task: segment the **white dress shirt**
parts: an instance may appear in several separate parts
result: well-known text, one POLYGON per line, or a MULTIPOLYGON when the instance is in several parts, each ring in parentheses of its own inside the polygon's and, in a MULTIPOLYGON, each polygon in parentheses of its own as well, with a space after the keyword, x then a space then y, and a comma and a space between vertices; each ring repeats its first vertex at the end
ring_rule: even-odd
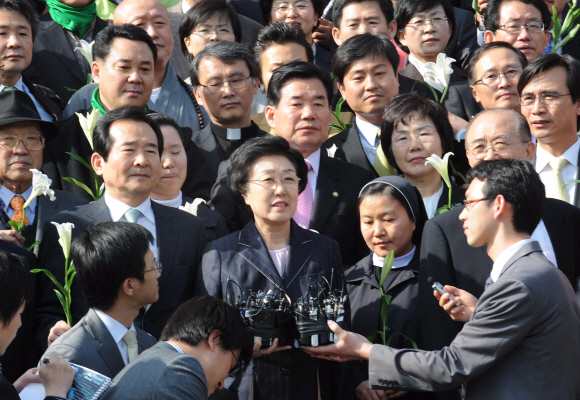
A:
POLYGON ((525 245, 533 241, 532 239, 524 239, 507 248, 498 256, 493 265, 490 275, 494 283, 497 281, 503 270, 506 264, 515 254, 518 251, 525 245))
MULTIPOLYGON (((42 120, 45 121, 53 122, 54 120, 51 114, 50 115, 31 93, 27 86, 23 83, 22 76, 18 80, 13 87, 25 93, 30 97, 34 104, 42 120)), ((3 85, 0 85, 0 93, 8 86, 3 85)))
MULTIPOLYGON (((154 254, 156 260, 159 260, 158 255, 155 218, 151 205, 151 199, 147 198, 146 200, 135 208, 142 212, 136 223, 144 227, 150 231, 154 239, 153 244, 149 243, 149 247, 154 254)), ((131 207, 128 205, 114 198, 105 190, 105 202, 109 210, 110 215, 113 222, 123 221, 124 222, 128 222, 124 215, 131 207)))
MULTIPOLYGON (((413 246, 413 249, 408 253, 402 256, 394 258, 392 269, 403 268, 409 265, 415 254, 416 250, 416 246, 413 246)), ((384 262, 384 258, 379 257, 374 251, 372 259, 373 261, 373 265, 379 267, 383 267, 384 262)))
MULTIPOLYGON (((0 186, 0 198, 1 206, 3 210, 10 219, 14 216, 15 212, 10 206, 10 203, 13 197, 16 197, 17 195, 4 186, 0 186)), ((28 219, 30 226, 34 223, 36 211, 37 198, 34 198, 25 210, 25 215, 28 219)), ((32 193, 33 186, 32 185, 19 196, 23 197, 26 202, 32 193)))
POLYGON ((320 164, 320 149, 313 153, 305 159, 309 161, 312 167, 312 171, 308 171, 308 181, 312 189, 313 197, 313 202, 315 199, 316 187, 317 183, 317 179, 319 174, 320 164))
POLYGON ((137 332, 133 323, 129 330, 122 324, 107 314, 99 310, 95 309, 94 310, 110 333, 118 347, 125 365, 129 364, 128 351, 128 345, 124 342, 123 337, 130 330, 137 332))
POLYGON ((374 165, 377 149, 379 145, 380 141, 378 135, 379 127, 363 120, 357 116, 355 119, 356 125, 359 135, 360 140, 364 151, 371 165, 374 165))
POLYGON ((181 354, 185 354, 181 348, 175 344, 171 342, 167 341, 164 342, 172 346, 177 352, 181 354))
MULTIPOLYGON (((565 151, 562 155, 568 162, 562 169, 562 176, 564 183, 569 182, 578 178, 577 169, 578 171, 578 155, 580 151, 580 137, 574 144, 565 151)), ((536 150, 536 163, 535 168, 544 184, 553 178, 552 169, 549 162, 556 157, 549 153, 540 146, 538 146, 536 150)), ((576 184, 571 184, 565 187, 568 192, 570 203, 574 205, 576 184)))
POLYGON ((536 241, 539 243, 542 250, 547 259, 555 266, 558 267, 555 254, 554 249, 552 244, 547 230, 543 221, 541 219, 538 225, 531 235, 531 239, 536 241))

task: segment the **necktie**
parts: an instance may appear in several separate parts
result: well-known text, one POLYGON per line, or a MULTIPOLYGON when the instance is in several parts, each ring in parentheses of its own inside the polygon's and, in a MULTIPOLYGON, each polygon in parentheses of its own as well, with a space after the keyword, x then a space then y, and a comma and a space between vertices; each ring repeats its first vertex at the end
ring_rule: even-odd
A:
POLYGON ((136 336, 136 332, 132 330, 128 330, 125 335, 124 335, 122 340, 127 344, 128 348, 128 357, 129 363, 132 363, 138 356, 138 348, 137 344, 138 344, 136 336))
POLYGON ((550 198, 555 198, 569 203, 569 198, 568 191, 564 187, 564 183, 562 175, 562 170, 568 162, 564 157, 558 157, 551 160, 549 164, 552 169, 553 176, 548 180, 546 187, 546 196, 550 198))
MULTIPOLYGON (((23 215, 23 206, 25 202, 24 198, 19 196, 15 196, 11 199, 10 204, 10 206, 15 212, 11 219, 20 223, 22 223, 23 215)), ((29 225, 29 221, 27 216, 24 219, 24 225, 29 225)))
POLYGON ((393 167, 389 165, 387 158, 383 150, 381 140, 380 142, 381 133, 380 128, 377 135, 379 139, 379 145, 377 149, 376 156, 374 162, 374 167, 379 176, 393 175, 397 175, 396 171, 393 167))
POLYGON ((13 91, 18 90, 17 88, 13 87, 4 87, 3 91, 13 91))
POLYGON ((490 275, 487 279, 485 284, 484 291, 488 289, 494 282, 492 278, 491 277, 490 275))
MULTIPOLYGON (((309 181, 305 189, 298 197, 297 208, 293 218, 295 222, 307 230, 309 227, 310 221, 312 213, 313 203, 313 197, 312 188, 309 181)), ((305 160, 309 171, 313 170, 312 166, 309 161, 305 160)))
POLYGON ((126 211, 124 215, 127 221, 131 223, 133 223, 137 222, 137 221, 141 215, 141 211, 135 208, 130 208, 130 209, 126 211))

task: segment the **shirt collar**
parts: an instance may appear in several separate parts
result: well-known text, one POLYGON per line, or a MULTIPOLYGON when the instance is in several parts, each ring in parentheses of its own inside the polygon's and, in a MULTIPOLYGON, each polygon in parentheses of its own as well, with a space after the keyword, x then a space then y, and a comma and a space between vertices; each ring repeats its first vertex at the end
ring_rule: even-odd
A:
POLYGON ((380 127, 363 120, 356 115, 355 122, 356 120, 356 125, 359 131, 364 137, 367 141, 367 142, 373 146, 375 146, 376 139, 379 131, 380 127))
POLYGON ((312 45, 311 45, 313 52, 313 57, 317 57, 316 56, 317 49, 316 42, 312 41, 312 45))
POLYGON ((168 200, 159 200, 151 198, 151 200, 157 203, 168 207, 177 208, 182 205, 182 200, 183 196, 181 191, 179 191, 179 193, 175 198, 168 200))
POLYGON ((186 0, 183 0, 182 3, 182 10, 183 14, 187 13, 191 7, 191 5, 190 7, 186 0))
POLYGON ((131 330, 137 332, 133 323, 129 329, 128 329, 122 324, 107 314, 100 310, 93 309, 101 320, 113 338, 116 344, 123 340, 123 338, 128 331, 131 330))
MULTIPOLYGON (((416 250, 416 246, 413 246, 413 249, 408 253, 402 256, 394 258, 392 269, 402 268, 409 265, 415 254, 416 250)), ((373 261, 373 265, 377 267, 383 267, 384 262, 384 258, 379 257, 374 251, 372 257, 373 261)))
POLYGON ((306 156, 305 160, 309 161, 312 167, 313 171, 316 175, 318 178, 320 166, 320 162, 321 152, 319 148, 318 150, 307 157, 306 156))
MULTIPOLYGON (((7 212, 9 207, 10 207, 10 203, 13 197, 17 196, 17 195, 4 186, 0 186, 0 201, 2 201, 2 205, 5 212, 7 212)), ((33 188, 32 183, 29 188, 18 196, 22 196, 26 201, 30 197, 33 188)), ((35 198, 27 208, 33 209, 35 208, 37 199, 35 198)))
MULTIPOLYGON (((536 171, 540 172, 547 166, 550 161, 556 157, 551 154, 539 145, 538 144, 536 152, 536 171)), ((577 168, 578 166, 578 154, 580 150, 580 138, 577 138, 576 142, 565 151, 562 155, 570 164, 577 168)))
POLYGON ((519 250, 526 244, 533 241, 532 239, 523 239, 505 249, 496 259, 494 263, 491 271, 490 276, 495 283, 503 271, 506 264, 515 254, 519 250))
MULTIPOLYGON (((19 79, 13 86, 15 88, 21 91, 25 91, 24 88, 22 74, 19 79)), ((0 85, 0 92, 4 90, 7 86, 3 85, 0 85)))
MULTIPOLYGON (((114 198, 105 190, 105 202, 108 208, 113 222, 117 222, 123 217, 127 210, 128 210, 132 207, 114 198)), ((133 207, 141 211, 142 215, 146 218, 153 224, 155 220, 151 204, 151 200, 149 196, 145 201, 136 207, 133 207)))

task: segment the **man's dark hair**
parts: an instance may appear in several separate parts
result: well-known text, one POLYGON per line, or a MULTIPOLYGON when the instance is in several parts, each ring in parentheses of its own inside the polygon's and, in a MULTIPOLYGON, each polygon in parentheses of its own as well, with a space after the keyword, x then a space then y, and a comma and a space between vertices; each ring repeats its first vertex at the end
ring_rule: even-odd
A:
POLYGON ((237 43, 225 41, 220 41, 209 45, 196 55, 190 66, 190 74, 192 83, 195 88, 201 84, 199 80, 199 65, 204 58, 214 58, 227 65, 232 65, 239 61, 244 61, 250 73, 250 77, 256 79, 258 76, 254 60, 251 53, 244 45, 237 43))
POLYGON ((546 31, 550 29, 552 23, 550 11, 544 0, 489 0, 484 16, 485 29, 494 32, 498 30, 500 25, 500 9, 504 3, 513 2, 519 2, 525 4, 529 4, 535 7, 541 13, 541 21, 545 26, 546 31))
POLYGON ((393 133, 399 124, 407 125, 415 118, 429 118, 433 123, 440 138, 443 155, 453 150, 453 131, 448 119, 447 112, 444 107, 440 104, 423 96, 416 94, 402 94, 396 96, 389 102, 384 111, 383 122, 381 129, 381 143, 387 157, 389 163, 401 174, 403 174, 396 162, 392 148, 392 137, 393 133))
POLYGON ((0 249, 0 324, 4 326, 8 325, 12 320, 22 305, 30 300, 32 293, 32 276, 28 269, 26 260, 22 257, 0 249))
POLYGON ((299 179, 299 194, 305 189, 308 180, 307 176, 308 170, 303 157, 300 152, 291 148, 288 142, 283 137, 267 135, 263 137, 253 138, 247 141, 230 155, 227 171, 228 185, 233 192, 239 194, 246 191, 250 172, 255 162, 260 158, 266 156, 282 156, 288 159, 295 166, 296 174, 299 179))
POLYGON ((506 42, 496 41, 485 44, 474 51, 470 57, 468 63, 466 70, 468 74, 468 78, 470 85, 475 85, 475 81, 479 78, 475 76, 475 66, 480 59, 489 51, 502 48, 510 50, 514 52, 518 58, 521 64, 522 69, 526 67, 528 64, 527 60, 524 54, 518 49, 514 47, 510 44, 506 42))
POLYGON ((545 196, 545 188, 538 174, 531 163, 525 160, 502 159, 498 160, 485 161, 475 167, 468 172, 467 179, 471 182, 474 178, 484 182, 483 196, 492 198, 488 203, 492 202, 498 195, 502 195, 507 202, 511 204, 513 211, 513 227, 516 232, 530 234, 535 230, 544 212, 545 196))
MULTIPOLYGON (((266 24, 272 22, 270 17, 274 0, 259 0, 259 5, 262 13, 263 19, 266 24)), ((323 0, 310 0, 314 9, 314 11, 320 18, 322 15, 327 2, 323 0)))
POLYGON ((344 8, 351 4, 366 2, 375 2, 379 5, 388 25, 394 18, 394 8, 391 0, 337 0, 334 4, 332 14, 333 22, 338 29, 340 29, 340 26, 343 15, 344 8))
MULTIPOLYGON (((518 138, 521 142, 526 144, 532 140, 530 128, 528 123, 525 117, 521 113, 511 109, 507 108, 499 108, 494 108, 486 109, 480 112, 474 116, 468 124, 465 129, 465 137, 467 137, 470 131, 473 124, 479 119, 485 116, 489 113, 495 114, 501 112, 509 114, 509 118, 515 123, 514 132, 518 138)), ((465 146, 467 150, 467 141, 465 141, 465 146)))
POLYGON ((196 4, 187 11, 182 18, 178 31, 181 50, 190 63, 194 57, 189 52, 185 44, 184 39, 189 37, 198 25, 206 22, 215 15, 228 21, 232 27, 236 42, 241 42, 242 36, 242 31, 240 19, 233 7, 224 0, 203 0, 196 4))
POLYGON ((129 24, 117 25, 111 24, 99 32, 96 36, 93 50, 94 58, 104 60, 109 56, 115 39, 125 39, 133 41, 140 41, 146 43, 153 55, 154 62, 157 62, 157 49, 151 37, 142 29, 136 26, 129 24))
POLYGON ((134 106, 132 107, 127 107, 109 111, 97 121, 93 134, 94 151, 107 161, 110 149, 113 144, 113 139, 110 134, 110 129, 113 123, 122 120, 129 120, 137 122, 142 122, 150 126, 153 130, 157 139, 158 150, 160 158, 163 150, 163 137, 158 125, 153 120, 141 107, 134 106))
POLYGON ((0 10, 18 13, 24 17, 28 22, 31 28, 33 42, 36 36, 38 30, 39 24, 39 19, 38 15, 36 11, 33 7, 30 0, 0 0, 0 10))
POLYGON ((253 347, 253 338, 245 326, 239 311, 222 300, 211 296, 204 296, 191 299, 179 306, 169 319, 160 337, 160 341, 166 341, 171 339, 184 342, 192 346, 196 346, 209 337, 214 330, 220 330, 220 345, 225 350, 232 350, 241 349, 241 353, 238 359, 244 369, 251 362, 253 347))
POLYGON ((70 255, 76 269, 78 282, 87 302, 88 307, 104 311, 108 310, 113 307, 118 297, 119 290, 126 279, 133 278, 143 281, 146 264, 144 258, 149 248, 149 243, 153 243, 153 236, 147 229, 137 224, 126 222, 103 222, 84 230, 71 244, 70 255))
MULTIPOLYGON (((397 28, 400 30, 404 29, 409 22, 414 16, 415 14, 427 12, 440 5, 443 9, 448 21, 451 25, 451 30, 449 40, 453 37, 454 32, 456 28, 455 13, 452 4, 447 0, 398 0, 395 7, 395 17, 397 24, 397 28)), ((409 54, 409 49, 401 44, 397 36, 395 36, 395 40, 399 47, 409 54)))
POLYGON ((279 68, 273 73, 268 86, 267 96, 269 105, 276 107, 278 106, 280 99, 282 90, 286 84, 293 80, 299 80, 316 79, 321 81, 325 89, 328 102, 332 101, 333 87, 332 80, 328 72, 312 64, 304 62, 293 62, 279 68))
POLYGON ((351 67, 354 62, 370 56, 373 59, 383 55, 390 63, 396 77, 399 63, 399 56, 395 47, 387 37, 382 35, 362 34, 351 37, 345 41, 337 50, 333 58, 332 65, 332 70, 335 80, 342 85, 346 73, 351 67))
POLYGON ((297 24, 288 24, 282 21, 276 21, 261 29, 256 40, 253 50, 254 57, 260 78, 261 78, 261 54, 273 45, 283 45, 293 43, 302 46, 304 49, 309 63, 313 63, 314 57, 312 48, 306 40, 304 33, 297 24))

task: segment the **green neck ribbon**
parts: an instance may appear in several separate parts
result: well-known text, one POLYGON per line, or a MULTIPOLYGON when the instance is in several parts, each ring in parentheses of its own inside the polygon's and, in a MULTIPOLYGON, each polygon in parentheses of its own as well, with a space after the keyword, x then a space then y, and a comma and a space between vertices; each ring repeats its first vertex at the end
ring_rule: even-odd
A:
MULTIPOLYGON (((107 113, 106 112, 100 98, 99 90, 98 86, 94 91, 91 98, 91 104, 92 108, 97 109, 100 111, 101 116, 102 116, 107 113)), ((143 110, 147 112, 148 111, 148 107, 146 104, 143 108, 143 110)))
POLYGON ((86 6, 81 8, 77 8, 65 5, 57 0, 47 0, 48 11, 53 20, 62 27, 73 32, 79 39, 82 39, 94 20, 97 16, 97 7, 95 1, 86 6))

